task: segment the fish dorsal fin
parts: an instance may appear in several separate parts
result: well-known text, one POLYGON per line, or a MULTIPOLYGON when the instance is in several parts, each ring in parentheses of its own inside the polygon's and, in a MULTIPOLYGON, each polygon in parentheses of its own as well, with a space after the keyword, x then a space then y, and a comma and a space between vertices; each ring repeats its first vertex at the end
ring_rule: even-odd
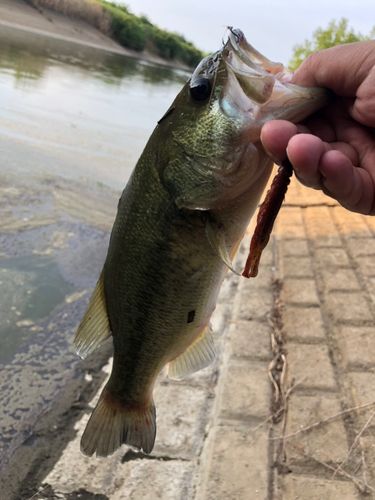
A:
POLYGON ((100 276, 91 298, 87 309, 78 327, 74 340, 74 342, 77 354, 83 359, 89 354, 102 345, 111 335, 111 330, 108 317, 104 289, 104 269, 100 276))
POLYGON ((211 325, 209 325, 195 341, 187 348, 183 354, 172 360, 169 364, 168 376, 172 379, 180 380, 208 366, 216 360, 216 352, 211 332, 211 325))
POLYGON ((226 245, 225 238, 223 231, 220 229, 215 230, 213 224, 208 217, 204 217, 204 225, 205 223, 207 237, 213 249, 223 262, 232 272, 238 276, 242 276, 234 268, 226 245))

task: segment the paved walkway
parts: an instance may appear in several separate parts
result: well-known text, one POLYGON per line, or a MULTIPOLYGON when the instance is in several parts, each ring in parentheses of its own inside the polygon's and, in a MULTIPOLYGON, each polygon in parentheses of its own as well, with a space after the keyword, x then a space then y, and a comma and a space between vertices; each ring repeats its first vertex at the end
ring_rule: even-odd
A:
MULTIPOLYGON (((218 360, 213 366, 181 382, 171 381, 162 373, 155 393, 158 421, 158 430, 155 449, 150 457, 135 454, 124 447, 108 459, 86 458, 79 453, 79 439, 88 418, 85 414, 77 426, 77 438, 69 443, 59 462, 45 480, 49 485, 38 498, 82 498, 72 493, 93 494, 87 498, 118 500, 180 499, 185 500, 355 500, 375 498, 375 419, 369 423, 375 405, 358 410, 345 411, 375 401, 375 346, 374 323, 375 279, 375 219, 348 212, 320 193, 308 190, 293 181, 275 228, 274 234, 263 256, 258 278, 254 280, 237 279, 232 273, 225 282, 213 320, 218 360), (326 420, 306 431, 307 426, 326 420), (348 458, 349 449, 354 442, 355 446, 348 458), (342 469, 333 474, 341 462, 342 469), (296 434, 283 440, 279 437, 296 434), (369 426, 359 435, 367 422, 369 426)), ((239 268, 244 265, 250 241, 249 236, 241 247, 239 268)))

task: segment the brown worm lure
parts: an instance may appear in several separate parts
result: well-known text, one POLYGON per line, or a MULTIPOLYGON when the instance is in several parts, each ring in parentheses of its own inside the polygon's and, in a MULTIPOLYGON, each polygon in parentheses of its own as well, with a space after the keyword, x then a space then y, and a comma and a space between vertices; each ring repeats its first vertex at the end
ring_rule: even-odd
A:
POLYGON ((272 231, 275 220, 278 214, 288 188, 293 171, 292 166, 288 159, 281 163, 281 164, 263 203, 261 204, 257 218, 257 224, 251 241, 249 254, 242 276, 248 278, 257 276, 260 259, 263 251, 267 245, 272 231))

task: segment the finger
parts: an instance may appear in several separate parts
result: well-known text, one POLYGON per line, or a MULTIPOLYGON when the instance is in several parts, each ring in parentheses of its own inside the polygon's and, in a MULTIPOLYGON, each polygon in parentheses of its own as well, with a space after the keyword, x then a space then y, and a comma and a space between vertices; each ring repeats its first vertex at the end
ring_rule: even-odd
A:
POLYGON ((307 134, 299 134, 290 139, 287 149, 287 155, 294 168, 296 175, 302 184, 315 189, 322 189, 322 177, 318 168, 321 156, 330 148, 328 144, 323 142, 321 139, 313 135, 307 134))
POLYGON ((347 143, 351 145, 357 157, 351 159, 354 165, 363 165, 366 163, 370 165, 374 165, 375 155, 375 135, 370 129, 361 125, 351 118, 348 114, 344 103, 338 102, 326 109, 326 116, 331 122, 336 132, 337 141, 347 143))
POLYGON ((274 120, 269 122, 268 122, 262 127, 261 134, 261 141, 268 155, 276 162, 283 161, 286 157, 286 150, 288 143, 293 136, 299 132, 297 126, 288 121, 280 120, 274 120))
POLYGON ((367 42, 353 43, 329 48, 323 51, 313 53, 304 61, 293 76, 291 83, 307 87, 326 87, 332 90, 339 96, 354 97, 358 88, 368 75, 375 63, 375 41, 369 41, 367 42))
POLYGON ((364 125, 371 127, 375 127, 375 95, 374 91, 375 77, 375 63, 371 70, 357 90, 356 95, 356 99, 348 102, 348 110, 352 117, 364 125))
POLYGON ((329 143, 330 149, 334 150, 339 151, 349 158, 350 162, 352 163, 354 167, 358 167, 359 166, 359 162, 358 155, 356 151, 351 145, 344 142, 334 142, 330 144, 329 143))
POLYGON ((331 150, 324 153, 321 157, 318 168, 322 176, 322 181, 323 191, 328 195, 340 202, 341 205, 352 211, 370 215, 374 213, 374 196, 375 198, 374 184, 370 176, 366 170, 354 167, 349 158, 344 154, 339 151, 331 150))

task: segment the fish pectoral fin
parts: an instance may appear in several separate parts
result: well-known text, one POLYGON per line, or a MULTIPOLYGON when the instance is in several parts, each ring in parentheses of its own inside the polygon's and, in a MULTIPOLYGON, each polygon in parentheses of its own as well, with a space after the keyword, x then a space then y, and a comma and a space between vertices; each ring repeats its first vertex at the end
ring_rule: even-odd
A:
POLYGON ((104 269, 100 276, 91 298, 87 309, 79 325, 74 338, 74 342, 77 354, 83 359, 89 354, 102 345, 111 335, 111 330, 107 310, 104 289, 104 269))
POLYGON ((242 276, 234 268, 226 245, 225 238, 223 232, 219 229, 215 230, 211 222, 208 217, 205 217, 204 220, 206 230, 206 234, 209 241, 212 247, 215 252, 221 259, 226 266, 237 276, 242 276))
POLYGON ((216 360, 216 351, 211 332, 211 325, 209 325, 198 338, 185 351, 185 352, 176 358, 169 362, 168 376, 172 379, 180 380, 208 366, 216 360))
POLYGON ((148 454, 152 451, 154 444, 156 432, 156 414, 154 404, 152 400, 148 403, 143 405, 137 404, 128 404, 111 393, 107 387, 105 387, 99 399, 98 403, 89 420, 81 439, 81 452, 90 457, 96 452, 96 456, 105 457, 114 453, 123 443, 143 451, 148 454))

